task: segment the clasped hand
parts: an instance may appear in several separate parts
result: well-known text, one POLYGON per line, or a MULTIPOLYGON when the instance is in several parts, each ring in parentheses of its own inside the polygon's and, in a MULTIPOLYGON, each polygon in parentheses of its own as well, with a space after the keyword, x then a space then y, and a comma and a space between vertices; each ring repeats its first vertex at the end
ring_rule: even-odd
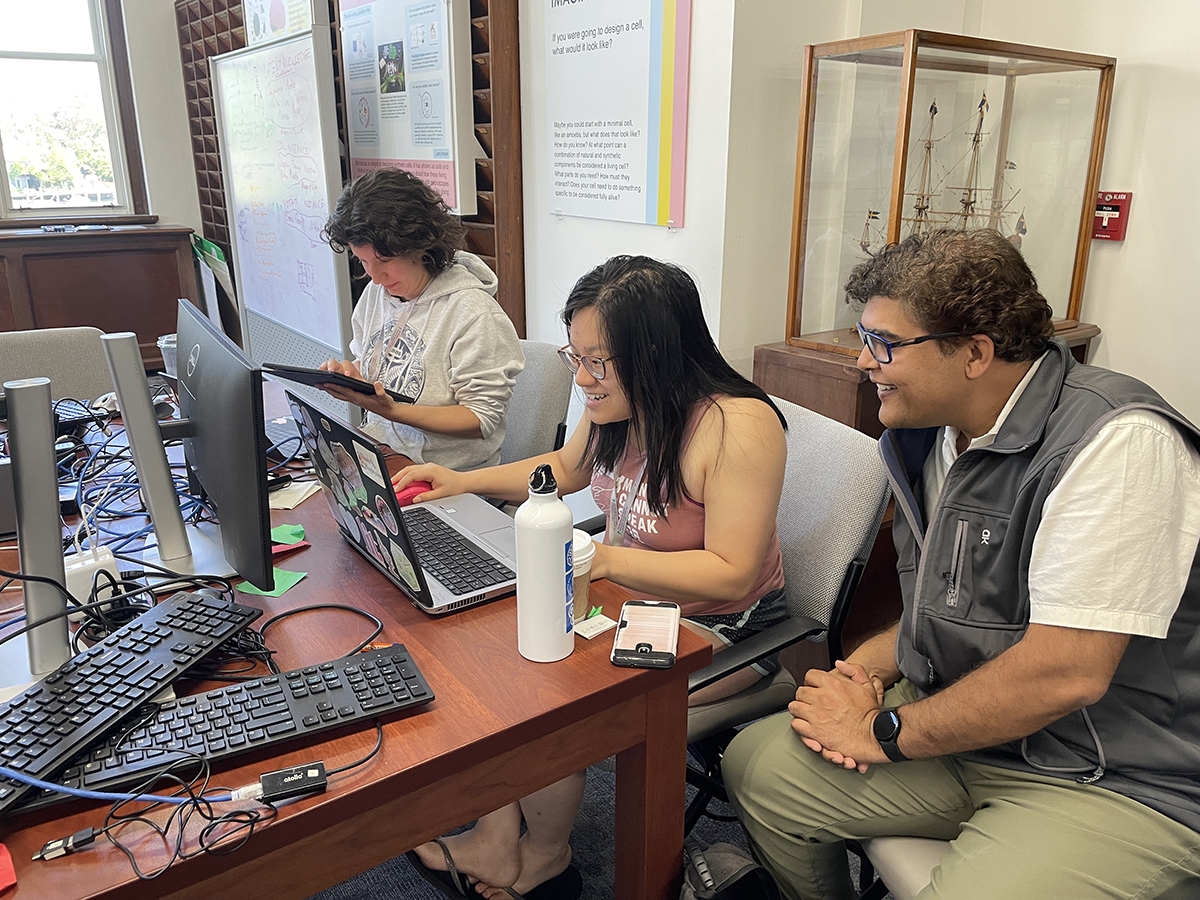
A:
POLYGON ((833 670, 810 669, 806 674, 804 684, 797 690, 796 699, 788 705, 793 718, 792 727, 806 746, 830 762, 845 768, 865 772, 871 763, 888 761, 874 737, 872 726, 875 715, 882 707, 884 687, 879 679, 868 674, 863 666, 838 659, 833 670))

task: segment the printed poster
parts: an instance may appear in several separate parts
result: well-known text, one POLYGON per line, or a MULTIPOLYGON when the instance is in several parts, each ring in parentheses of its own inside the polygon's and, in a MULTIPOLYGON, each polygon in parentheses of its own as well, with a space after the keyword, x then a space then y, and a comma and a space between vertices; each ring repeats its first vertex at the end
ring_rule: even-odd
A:
POLYGON ((460 106, 465 106, 465 131, 472 137, 470 100, 470 59, 466 60, 466 80, 455 77, 455 53, 450 6, 445 0, 423 0, 407 3, 390 0, 341 0, 340 8, 349 140, 350 172, 353 179, 371 169, 392 166, 412 172, 436 189, 450 208, 462 214, 475 213, 473 154, 465 162, 470 167, 466 189, 457 168, 458 149, 463 129, 458 120, 460 106), (456 103, 455 97, 466 88, 465 101, 456 103))
POLYGON ((549 0, 546 16, 548 135, 551 164, 551 213, 558 214, 679 227, 683 225, 689 66, 691 0, 549 0))

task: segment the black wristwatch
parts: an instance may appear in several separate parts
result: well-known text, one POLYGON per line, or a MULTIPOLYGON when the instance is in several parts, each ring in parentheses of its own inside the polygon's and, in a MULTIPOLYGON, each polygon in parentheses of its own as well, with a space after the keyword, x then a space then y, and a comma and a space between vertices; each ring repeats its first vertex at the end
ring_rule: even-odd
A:
POLYGON ((878 712, 873 722, 873 732, 876 739, 891 762, 900 762, 909 760, 898 747, 897 741, 901 731, 902 724, 896 708, 884 708, 878 712))

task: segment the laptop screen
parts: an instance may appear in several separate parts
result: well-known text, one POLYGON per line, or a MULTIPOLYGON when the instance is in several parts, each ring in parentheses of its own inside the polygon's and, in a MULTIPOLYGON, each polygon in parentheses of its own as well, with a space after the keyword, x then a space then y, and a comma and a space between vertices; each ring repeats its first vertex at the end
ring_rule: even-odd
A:
POLYGON ((347 538, 403 590, 419 599, 429 598, 428 588, 414 555, 399 515, 399 509, 382 456, 370 438, 358 434, 326 413, 288 392, 294 416, 335 521, 347 538))

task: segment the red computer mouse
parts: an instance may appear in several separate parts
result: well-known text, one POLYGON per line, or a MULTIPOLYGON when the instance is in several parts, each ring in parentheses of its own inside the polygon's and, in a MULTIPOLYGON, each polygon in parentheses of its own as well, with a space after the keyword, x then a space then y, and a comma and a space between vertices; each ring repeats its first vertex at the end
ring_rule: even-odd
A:
POLYGON ((414 481, 402 489, 396 491, 396 496, 400 507, 404 507, 413 503, 415 497, 432 489, 431 483, 423 481, 414 481))

